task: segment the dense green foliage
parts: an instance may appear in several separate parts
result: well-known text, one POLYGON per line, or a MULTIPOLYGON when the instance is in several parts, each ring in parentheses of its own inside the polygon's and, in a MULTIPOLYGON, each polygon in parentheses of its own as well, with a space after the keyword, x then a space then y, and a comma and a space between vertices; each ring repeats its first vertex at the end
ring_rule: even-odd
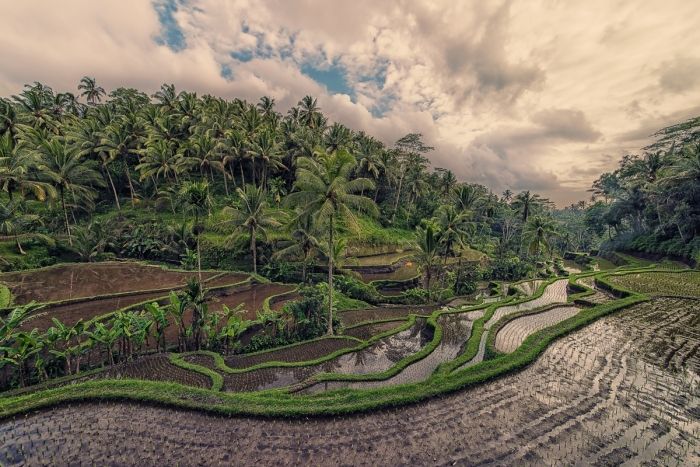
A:
POLYGON ((590 228, 606 238, 603 248, 610 249, 620 248, 652 253, 675 255, 696 261, 700 258, 700 175, 700 116, 685 122, 665 128, 656 133, 656 140, 639 155, 627 155, 623 157, 617 170, 601 175, 593 185, 596 202, 587 209, 584 219, 590 228))

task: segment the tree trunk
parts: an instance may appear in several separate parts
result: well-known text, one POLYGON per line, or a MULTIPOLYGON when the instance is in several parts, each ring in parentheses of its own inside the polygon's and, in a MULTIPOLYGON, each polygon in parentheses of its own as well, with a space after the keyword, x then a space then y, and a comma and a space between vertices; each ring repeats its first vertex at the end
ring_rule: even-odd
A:
POLYGON ((331 335, 333 334, 333 232, 334 228, 333 219, 333 214, 330 218, 329 243, 328 273, 329 295, 329 303, 328 330, 328 334, 331 335))
POLYGON ((241 177, 241 186, 245 186, 245 179, 242 159, 240 162, 239 160, 239 165, 241 177))
POLYGON ((134 190, 127 161, 125 160, 125 170, 127 177, 129 187, 130 191, 130 195, 132 207, 133 207, 135 203, 134 198, 134 190))
POLYGON ((404 170, 401 170, 401 174, 399 182, 397 194, 395 202, 394 209, 392 216, 392 223, 394 222, 397 211, 400 198, 401 194, 403 178, 404 178, 404 170))
POLYGON ((250 246, 252 257, 253 270, 254 274, 257 274, 257 261, 256 248, 255 229, 251 229, 250 234, 251 238, 250 239, 250 246))
POLYGON ((64 221, 69 241, 69 245, 73 246, 72 242, 72 238, 69 224, 67 208, 66 209, 64 191, 61 187, 60 192, 62 206, 64 213, 64 221))
POLYGON ((112 190, 115 200, 116 205, 119 211, 121 208, 119 200, 114 183, 108 168, 106 166, 104 169, 108 177, 108 180, 112 189, 112 190))
POLYGON ((16 245, 19 253, 21 255, 25 255, 26 253, 23 249, 21 244, 19 236, 15 236, 16 245))
POLYGON ((225 168, 222 171, 223 179, 224 181, 225 193, 228 198, 229 194, 227 179, 227 174, 225 168))
POLYGON ((200 240, 200 236, 198 233, 197 238, 197 255, 198 271, 198 275, 200 286, 202 282, 201 265, 201 259, 200 240))

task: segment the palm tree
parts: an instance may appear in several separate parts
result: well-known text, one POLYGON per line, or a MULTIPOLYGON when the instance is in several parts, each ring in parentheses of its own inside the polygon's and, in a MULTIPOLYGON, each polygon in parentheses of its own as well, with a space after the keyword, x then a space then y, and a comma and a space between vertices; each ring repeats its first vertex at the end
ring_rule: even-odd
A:
POLYGON ((97 102, 101 102, 102 97, 106 94, 105 90, 101 86, 97 86, 95 78, 84 76, 80 81, 77 89, 82 91, 81 96, 85 97, 89 104, 93 105, 97 102))
POLYGON ((443 205, 438 212, 437 221, 441 231, 441 242, 444 247, 443 254, 444 264, 446 264, 448 255, 452 252, 455 246, 462 246, 464 239, 473 229, 473 224, 470 220, 468 215, 464 212, 458 212, 453 206, 447 205, 443 205))
POLYGON ((184 185, 181 190, 181 197, 185 204, 186 209, 192 213, 194 217, 193 230, 196 239, 197 249, 198 276, 201 284, 202 279, 201 270, 201 260, 200 237, 205 227, 200 222, 200 217, 207 213, 211 205, 211 199, 209 195, 209 188, 207 182, 201 181, 199 182, 189 182, 184 185))
POLYGON ((224 208, 224 214, 230 218, 230 222, 234 227, 234 235, 242 230, 247 232, 250 238, 250 249, 252 260, 253 272, 257 275, 257 247, 256 242, 258 233, 267 238, 267 229, 278 227, 282 225, 278 220, 279 214, 270 211, 267 200, 267 195, 262 186, 257 188, 252 185, 246 185, 245 189, 237 188, 236 193, 236 199, 234 205, 224 208))
POLYGON ((7 192, 11 201, 17 191, 23 194, 30 191, 37 199, 41 201, 45 200, 47 196, 55 196, 56 192, 50 184, 37 179, 35 172, 41 170, 40 161, 33 152, 22 146, 22 142, 16 146, 9 131, 0 137, 0 190, 7 192))
POLYGON ((466 184, 455 187, 452 193, 452 201, 457 210, 462 213, 474 211, 474 210, 482 199, 482 193, 478 186, 469 184, 466 184))
POLYGON ((140 179, 143 180, 149 177, 155 177, 156 180, 162 177, 167 181, 172 178, 179 184, 178 176, 187 166, 192 165, 197 162, 189 158, 182 157, 180 154, 176 154, 171 143, 161 139, 150 142, 141 152, 144 156, 136 167, 141 173, 140 179))
POLYGON ((79 199, 89 204, 96 194, 95 187, 103 187, 104 183, 97 168, 97 163, 91 160, 87 160, 80 156, 80 152, 77 146, 67 144, 59 138, 42 140, 35 151, 42 156, 42 165, 45 169, 46 176, 52 181, 53 185, 57 188, 64 216, 64 222, 70 245, 72 246, 72 239, 68 214, 68 208, 66 204, 66 196, 70 194, 74 200, 79 199))
POLYGON ((129 187, 132 207, 135 203, 135 192, 130 173, 129 162, 129 156, 135 152, 133 135, 126 126, 115 122, 107 126, 101 134, 101 145, 99 149, 106 152, 112 161, 119 160, 124 163, 124 168, 129 187))
POLYGON ((307 95, 302 100, 298 102, 299 110, 299 119, 300 123, 301 123, 309 128, 314 128, 317 121, 315 116, 321 111, 317 105, 317 100, 311 96, 307 95))
POLYGON ((261 185, 263 189, 267 189, 267 184, 268 172, 270 168, 277 170, 285 167, 281 161, 284 154, 276 140, 274 134, 270 131, 264 131, 257 136, 252 145, 249 152, 253 159, 257 159, 262 162, 261 175, 261 185))
POLYGON ((676 157, 669 168, 668 176, 665 178, 664 182, 666 185, 691 181, 700 182, 700 143, 686 145, 683 149, 679 156, 676 157))
MULTIPOLYGON (((302 158, 297 161, 297 178, 294 186, 296 190, 287 197, 287 202, 300 208, 299 217, 313 217, 317 226, 327 222, 329 251, 334 244, 334 236, 337 222, 345 220, 351 228, 357 228, 355 213, 364 213, 374 216, 378 215, 377 205, 371 200, 356 193, 375 188, 370 179, 363 178, 349 179, 356 164, 355 158, 343 149, 331 155, 321 152, 314 158, 302 158)), ((329 308, 328 333, 333 334, 332 318, 333 314, 333 259, 331 254, 328 259, 329 308)))
POLYGON ((291 230, 290 236, 292 240, 291 245, 274 253, 273 257, 282 258, 292 258, 297 259, 301 256, 302 262, 302 282, 306 284, 307 266, 313 252, 320 250, 320 243, 315 235, 316 230, 311 215, 304 217, 297 217, 288 225, 288 229, 291 230))
POLYGON ((502 200, 506 203, 510 203, 513 198, 513 193, 510 189, 506 189, 502 194, 502 200))
POLYGON ((529 190, 519 193, 514 200, 513 205, 521 214, 523 223, 527 222, 532 212, 549 201, 537 194, 532 194, 529 190))
POLYGON ((524 229, 524 237, 528 243, 528 251, 535 256, 539 255, 542 249, 543 249, 551 253, 550 243, 549 242, 551 238, 557 234, 557 226, 553 219, 546 217, 537 215, 530 218, 524 229))
POLYGON ((424 287, 430 296, 430 283, 433 271, 438 263, 439 248, 441 236, 429 222, 424 228, 417 227, 416 238, 418 250, 414 257, 423 273, 424 279, 424 287))
POLYGON ((22 204, 19 200, 11 200, 5 203, 0 200, 0 240, 14 240, 19 254, 24 255, 25 253, 21 244, 21 240, 26 239, 38 239, 50 243, 51 239, 46 235, 30 232, 33 226, 41 223, 41 219, 38 215, 25 213, 22 204))

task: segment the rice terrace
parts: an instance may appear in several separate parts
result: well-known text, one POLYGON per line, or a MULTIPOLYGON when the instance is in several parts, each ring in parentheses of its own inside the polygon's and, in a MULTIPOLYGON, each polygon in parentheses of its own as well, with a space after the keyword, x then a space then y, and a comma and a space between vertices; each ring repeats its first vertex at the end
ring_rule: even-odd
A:
POLYGON ((636 3, 496 2, 221 2, 217 0, 40 3, 31 0, 3 4, 0 79, 0 465, 700 465, 700 85, 696 54, 700 13, 681 1, 636 3))

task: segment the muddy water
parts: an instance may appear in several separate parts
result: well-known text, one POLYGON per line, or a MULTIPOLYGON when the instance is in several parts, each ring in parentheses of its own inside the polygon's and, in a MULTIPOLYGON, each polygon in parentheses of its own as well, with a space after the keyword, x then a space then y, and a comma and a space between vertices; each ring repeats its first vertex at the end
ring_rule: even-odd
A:
POLYGON ((443 315, 438 318, 438 323, 443 329, 442 339, 439 345, 426 357, 410 365, 396 375, 384 381, 350 382, 336 382, 320 383, 305 389, 303 393, 311 394, 339 388, 348 388, 363 389, 423 381, 429 377, 440 364, 452 360, 461 354, 471 333, 473 322, 483 316, 484 310, 476 310, 472 312, 443 315))
POLYGON ((365 349, 345 354, 318 365, 290 368, 266 368, 239 374, 224 375, 224 391, 250 391, 283 387, 296 385, 319 373, 328 372, 347 374, 366 374, 384 371, 400 360, 413 353, 417 352, 432 339, 432 329, 428 327, 424 319, 420 319, 409 329, 385 338, 381 339, 365 349))
POLYGON ((547 286, 543 293, 540 297, 515 305, 502 306, 496 309, 491 317, 484 325, 484 331, 481 338, 477 355, 471 360, 462 365, 459 369, 467 368, 483 361, 489 329, 503 317, 515 313, 557 303, 565 303, 567 299, 567 287, 568 279, 560 279, 547 286))
POLYGON ((531 315, 527 315, 513 320, 509 322, 498 331, 495 341, 495 347, 499 352, 509 353, 515 351, 525 340, 529 336, 540 330, 547 328, 576 315, 581 309, 575 306, 560 306, 549 310, 531 315))
POLYGON ((232 368, 245 368, 262 363, 273 362, 297 362, 313 360, 332 353, 342 349, 356 348, 359 344, 356 340, 343 338, 326 338, 309 342, 277 350, 251 355, 236 355, 225 358, 226 365, 232 368))
MULTIPOLYGON (((43 302, 81 298, 107 294, 158 289, 183 286, 189 278, 197 274, 193 272, 182 272, 165 270, 159 267, 132 263, 89 263, 57 266, 34 271, 6 273, 0 275, 0 281, 6 282, 10 287, 16 304, 24 304, 32 301, 43 302)), ((202 273, 203 278, 209 278, 216 273, 202 273)))
POLYGON ((76 404, 52 408, 0 422, 0 464, 90 464, 173 465, 178 464, 347 465, 700 465, 700 380, 688 364, 699 356, 671 358, 680 366, 672 371, 664 367, 665 354, 680 344, 670 341, 656 354, 654 339, 692 331, 699 335, 697 315, 690 302, 667 303, 654 301, 646 308, 637 306, 600 320, 553 343, 534 363, 522 371, 485 384, 422 403, 347 417, 330 417, 292 420, 237 417, 231 418, 125 402, 76 404), (689 308, 680 322, 673 322, 678 307, 689 308), (639 320, 641 313, 650 319, 639 320))

